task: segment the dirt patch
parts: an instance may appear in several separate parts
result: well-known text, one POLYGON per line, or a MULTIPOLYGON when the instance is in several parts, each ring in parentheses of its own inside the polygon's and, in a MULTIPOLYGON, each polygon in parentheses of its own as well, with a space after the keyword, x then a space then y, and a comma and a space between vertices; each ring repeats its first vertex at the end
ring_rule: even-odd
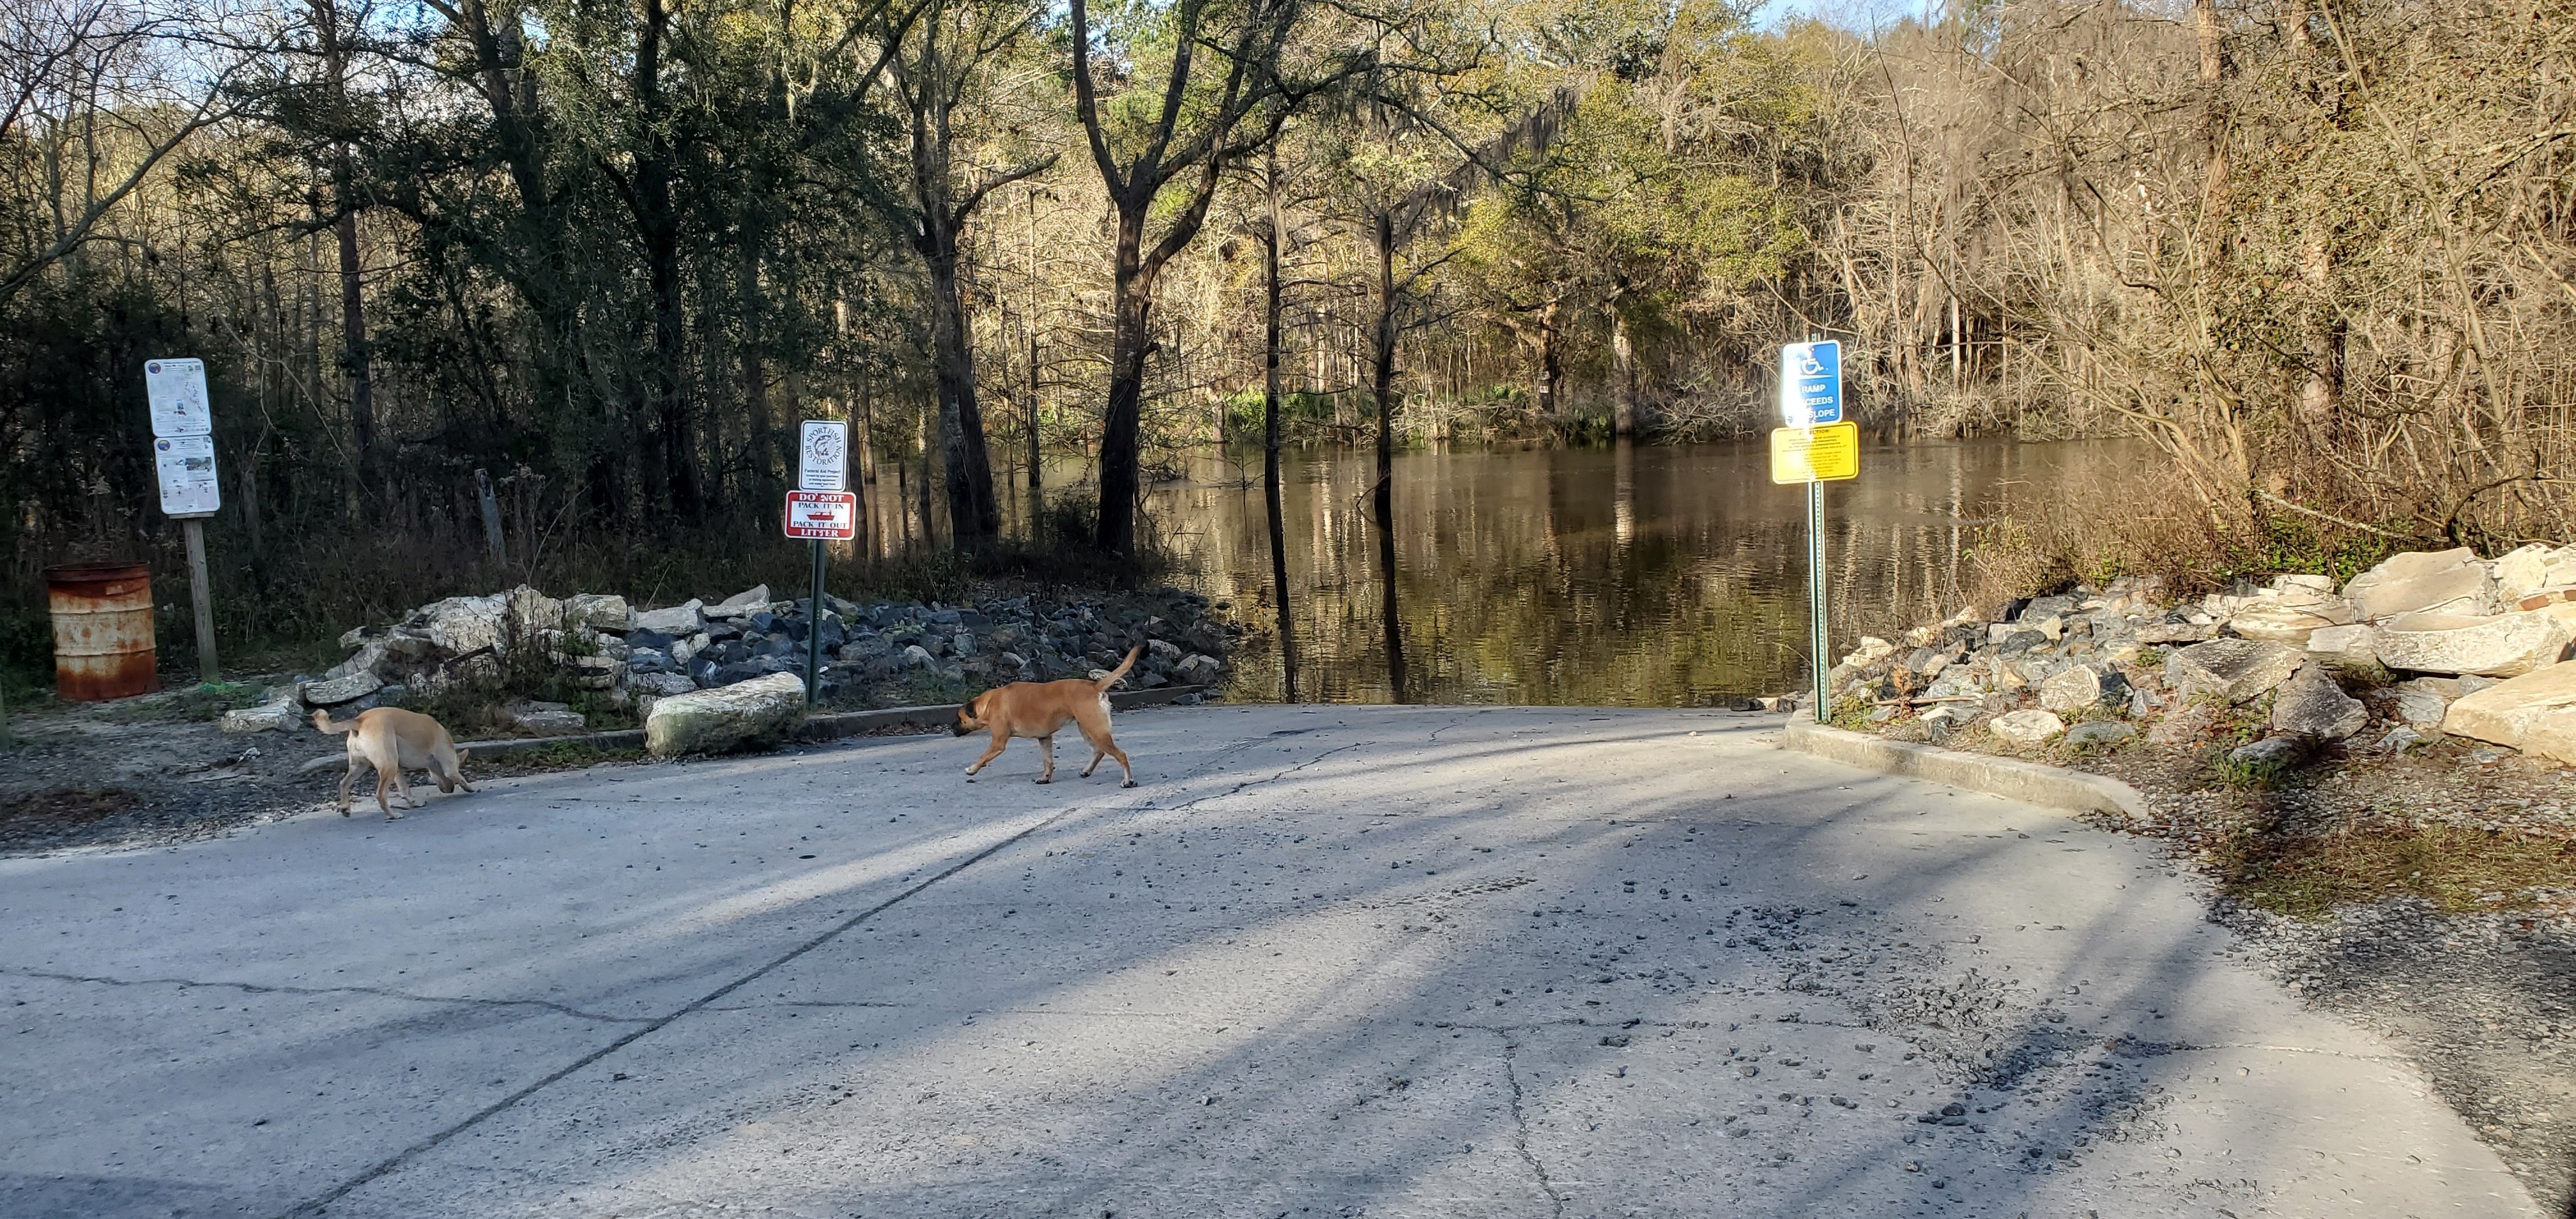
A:
POLYGON ((99 704, 60 706, 10 717, 10 736, 0 747, 0 854, 41 853, 81 847, 154 845, 205 837, 303 809, 328 795, 337 773, 300 774, 304 761, 342 752, 340 740, 309 731, 224 735, 210 717, 221 715, 223 699, 157 695, 99 704))
POLYGON ((52 788, 0 799, 0 837, 23 833, 52 833, 88 824, 127 812, 141 802, 134 792, 112 788, 52 788))

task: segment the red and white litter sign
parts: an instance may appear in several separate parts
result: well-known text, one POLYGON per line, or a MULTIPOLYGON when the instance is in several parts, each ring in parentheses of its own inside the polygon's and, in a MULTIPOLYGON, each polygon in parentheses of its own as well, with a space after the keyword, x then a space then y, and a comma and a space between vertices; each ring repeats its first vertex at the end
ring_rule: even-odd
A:
POLYGON ((854 539, 857 531, 857 496, 852 492, 799 490, 787 492, 784 531, 788 538, 845 541, 854 539))

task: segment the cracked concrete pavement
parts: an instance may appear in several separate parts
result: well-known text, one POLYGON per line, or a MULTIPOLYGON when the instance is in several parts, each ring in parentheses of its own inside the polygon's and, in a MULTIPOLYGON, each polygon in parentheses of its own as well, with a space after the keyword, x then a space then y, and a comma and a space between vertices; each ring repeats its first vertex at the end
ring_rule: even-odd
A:
POLYGON ((1110 774, 1037 787, 1026 741, 970 785, 958 775, 979 741, 884 738, 791 754, 500 780, 395 823, 317 813, 173 849, 0 860, 0 1212, 12 1216, 952 1216, 2531 1215, 2526 1192, 2386 1045, 2260 980, 2149 844, 2083 829, 2055 813, 1779 752, 1776 718, 1671 710, 1244 707, 1130 713, 1117 724, 1144 786, 1121 792, 1110 774))

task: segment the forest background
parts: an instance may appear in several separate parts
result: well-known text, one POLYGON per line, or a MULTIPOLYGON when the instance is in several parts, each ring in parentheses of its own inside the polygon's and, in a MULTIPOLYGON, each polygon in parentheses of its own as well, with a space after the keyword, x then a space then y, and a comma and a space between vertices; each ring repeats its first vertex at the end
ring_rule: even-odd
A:
MULTIPOLYGON (((870 528, 841 570, 854 587, 952 599, 974 573, 1113 579, 1156 549, 1143 492, 1193 446, 1376 443, 1382 522, 1399 445, 1710 440, 1768 428, 1777 343, 1839 337, 1857 418, 1890 437, 2142 435, 2165 456, 2180 513, 2144 536, 2116 506, 2066 505, 2013 540, 2024 581, 2117 564, 2212 580, 2234 567, 2332 565, 2393 547, 2576 539, 2576 3, 2565 0, 1965 0, 1836 24, 1693 0, 0 0, 0 477, 8 496, 0 660, 34 678, 47 668, 42 569, 67 559, 150 558, 163 604, 186 605, 175 529, 158 511, 140 367, 150 357, 207 361, 226 505, 210 525, 220 635, 272 647, 323 638, 436 596, 520 582, 678 598, 800 570, 776 523, 801 417, 852 420, 870 528), (485 534, 477 477, 492 484, 503 558, 485 534)), ((164 626, 164 655, 185 655, 184 610, 164 626)))

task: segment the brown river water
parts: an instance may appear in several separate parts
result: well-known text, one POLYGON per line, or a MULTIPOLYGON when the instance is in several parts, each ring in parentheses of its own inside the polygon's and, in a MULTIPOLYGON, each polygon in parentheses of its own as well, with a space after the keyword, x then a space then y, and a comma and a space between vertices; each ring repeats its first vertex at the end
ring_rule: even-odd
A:
MULTIPOLYGON (((1299 701, 1685 707, 1805 689, 1809 674, 1804 491, 1770 483, 1763 441, 1703 445, 1520 449, 1458 447, 1400 452, 1395 459, 1397 603, 1408 677, 1400 699, 1390 680, 1377 540, 1368 507, 1375 457, 1369 450, 1294 449, 1285 456, 1285 510, 1299 701)), ((2133 442, 1975 442, 1864 446, 1859 479, 1826 485, 1826 544, 1833 650, 1957 610, 1966 554, 1997 504, 2035 505, 2109 493, 2153 451, 2133 442)), ((1147 508, 1162 545, 1181 560, 1173 581, 1229 603, 1233 616, 1256 631, 1236 657, 1235 696, 1276 701, 1285 695, 1257 449, 1191 454, 1180 479, 1152 489, 1147 508)), ((1048 471, 1054 486, 1079 485, 1087 470, 1048 471)))

